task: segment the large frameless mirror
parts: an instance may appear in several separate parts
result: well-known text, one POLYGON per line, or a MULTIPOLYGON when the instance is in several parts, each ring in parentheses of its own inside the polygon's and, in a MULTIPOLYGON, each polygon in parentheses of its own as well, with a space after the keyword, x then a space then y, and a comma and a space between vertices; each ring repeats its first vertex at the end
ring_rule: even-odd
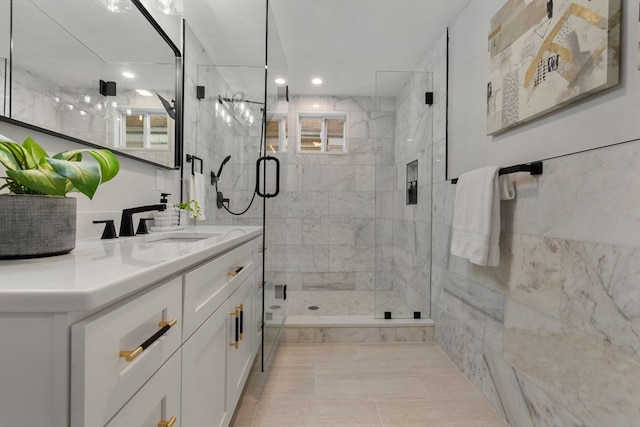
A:
MULTIPOLYGON (((176 147, 180 142, 181 99, 180 94, 181 55, 179 50, 138 0, 2 0, 0 4, 0 83, 2 100, 0 111, 3 120, 61 136, 76 142, 106 147, 114 151, 171 169, 179 164, 176 147)), ((180 17, 175 15, 175 24, 180 26, 180 17)))

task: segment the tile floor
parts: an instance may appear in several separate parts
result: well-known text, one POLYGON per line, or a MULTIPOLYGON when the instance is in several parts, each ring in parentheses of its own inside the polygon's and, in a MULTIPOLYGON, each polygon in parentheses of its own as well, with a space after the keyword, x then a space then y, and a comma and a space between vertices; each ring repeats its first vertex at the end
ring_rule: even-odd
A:
POLYGON ((447 358, 433 342, 420 343, 353 343, 281 344, 270 372, 263 374, 257 370, 252 373, 231 425, 233 427, 280 427, 290 426, 303 427, 371 427, 375 426, 400 427, 509 427, 482 396, 447 358))

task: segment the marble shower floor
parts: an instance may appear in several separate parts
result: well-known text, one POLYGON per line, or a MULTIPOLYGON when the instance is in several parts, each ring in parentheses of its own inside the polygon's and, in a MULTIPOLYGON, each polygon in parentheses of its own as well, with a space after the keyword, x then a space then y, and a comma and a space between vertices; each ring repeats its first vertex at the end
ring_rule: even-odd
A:
POLYGON ((412 311, 392 292, 354 291, 288 291, 287 304, 287 315, 312 315, 327 316, 346 315, 353 316, 372 315, 375 309, 376 317, 383 318, 385 310, 396 314, 404 313, 406 317, 412 317, 412 311), (318 307, 314 310, 308 309, 310 307, 318 307))
POLYGON ((434 343, 351 343, 323 344, 281 344, 270 371, 264 375, 257 370, 252 371, 235 415, 231 422, 231 427, 481 427, 509 427, 485 399, 469 382, 434 343))

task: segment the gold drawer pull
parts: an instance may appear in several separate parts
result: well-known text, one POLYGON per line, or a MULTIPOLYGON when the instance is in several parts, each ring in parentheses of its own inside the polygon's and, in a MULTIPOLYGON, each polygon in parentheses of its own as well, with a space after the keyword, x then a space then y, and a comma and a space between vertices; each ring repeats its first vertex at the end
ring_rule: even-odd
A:
POLYGON ((177 324, 177 318, 167 322, 166 321, 162 321, 157 325, 161 327, 157 332, 135 349, 131 351, 123 350, 119 351, 119 357, 124 358, 128 362, 130 362, 140 355, 144 350, 150 346, 162 336, 168 332, 170 328, 177 324))
POLYGON ((227 276, 230 277, 234 277, 240 272, 244 269, 244 266, 240 266, 236 265, 235 267, 234 265, 234 270, 227 273, 227 276))
POLYGON ((175 416, 173 416, 167 421, 162 421, 158 422, 158 427, 173 427, 177 419, 175 416))

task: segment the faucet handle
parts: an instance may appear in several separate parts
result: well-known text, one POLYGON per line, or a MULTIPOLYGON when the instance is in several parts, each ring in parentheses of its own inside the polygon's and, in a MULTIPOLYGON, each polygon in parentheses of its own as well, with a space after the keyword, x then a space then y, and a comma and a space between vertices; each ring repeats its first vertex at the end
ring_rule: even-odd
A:
POLYGON ((101 239, 112 239, 117 238, 117 234, 116 233, 114 224, 114 220, 110 219, 111 220, 96 220, 92 222, 95 224, 104 223, 106 224, 103 233, 101 237, 101 239))
POLYGON ((153 220, 155 218, 140 218, 138 226, 136 232, 136 234, 149 234, 149 232, 147 226, 147 221, 153 220))

